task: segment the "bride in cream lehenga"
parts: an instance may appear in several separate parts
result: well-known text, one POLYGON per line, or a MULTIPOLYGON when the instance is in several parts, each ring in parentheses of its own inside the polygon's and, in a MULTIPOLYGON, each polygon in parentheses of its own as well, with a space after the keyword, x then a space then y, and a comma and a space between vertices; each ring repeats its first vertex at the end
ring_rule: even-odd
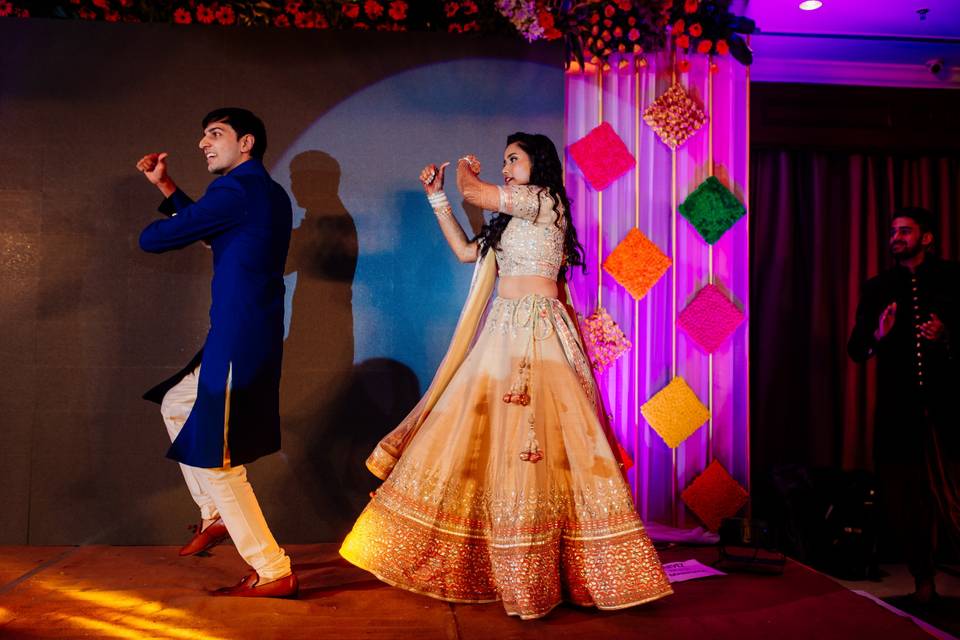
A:
POLYGON ((583 265, 582 251, 573 228, 558 154, 546 136, 517 133, 507 138, 501 187, 478 180, 479 164, 471 156, 458 161, 457 186, 467 202, 497 213, 473 241, 468 240, 443 193, 444 166, 426 166, 420 177, 445 237, 460 261, 477 263, 470 292, 448 351, 424 397, 401 424, 381 441, 366 463, 383 482, 342 544, 341 556, 389 584, 450 602, 471 603, 501 601, 508 614, 527 619, 542 617, 562 601, 605 609, 626 608, 666 596, 673 592, 633 504, 592 377, 572 315, 560 298, 566 266, 583 265), (498 296, 488 301, 499 276, 498 296))

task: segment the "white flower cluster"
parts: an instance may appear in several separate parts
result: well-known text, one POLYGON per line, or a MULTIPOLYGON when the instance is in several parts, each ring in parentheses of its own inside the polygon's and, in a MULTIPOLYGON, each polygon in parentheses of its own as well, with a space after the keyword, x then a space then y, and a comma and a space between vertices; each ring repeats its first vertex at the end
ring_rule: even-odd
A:
POLYGON ((535 0, 498 0, 496 5, 499 12, 510 20, 524 38, 531 42, 544 37, 544 30, 538 19, 536 4, 535 0))

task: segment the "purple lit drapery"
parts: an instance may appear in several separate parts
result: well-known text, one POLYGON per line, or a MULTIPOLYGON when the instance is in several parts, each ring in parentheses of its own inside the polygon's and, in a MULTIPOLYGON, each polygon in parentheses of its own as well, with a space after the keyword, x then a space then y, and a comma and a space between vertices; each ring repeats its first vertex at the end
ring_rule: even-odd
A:
POLYGON ((689 528, 698 524, 679 501, 679 494, 715 457, 743 487, 749 489, 749 381, 748 377, 749 259, 748 214, 711 247, 677 211, 676 205, 712 173, 746 205, 748 173, 748 70, 726 57, 716 60, 713 74, 707 56, 691 56, 689 71, 674 76, 705 110, 709 122, 676 150, 676 158, 642 119, 642 111, 670 86, 673 76, 670 52, 646 56, 645 67, 632 55, 616 61, 599 78, 596 69, 566 75, 565 145, 575 142, 604 121, 610 124, 637 159, 636 167, 599 193, 590 187, 567 152, 566 181, 576 227, 587 254, 588 274, 576 269, 570 282, 577 309, 586 316, 597 307, 598 298, 634 344, 633 348, 598 377, 620 442, 636 461, 629 480, 642 518, 689 528), (645 422, 638 408, 675 376, 682 376, 712 413, 712 419, 672 451, 645 422), (726 291, 748 318, 711 357, 702 351, 676 326, 676 317, 701 288, 712 280, 726 291), (601 272, 599 264, 635 225, 673 259, 674 265, 638 303, 609 275, 601 272))

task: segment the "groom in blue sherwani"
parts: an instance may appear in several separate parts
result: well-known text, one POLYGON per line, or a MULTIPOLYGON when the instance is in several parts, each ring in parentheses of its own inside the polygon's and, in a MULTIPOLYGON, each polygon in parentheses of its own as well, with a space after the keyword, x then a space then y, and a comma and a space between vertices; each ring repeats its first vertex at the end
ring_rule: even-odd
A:
POLYGON ((201 510, 201 522, 193 539, 181 549, 180 555, 191 555, 212 547, 230 535, 240 555, 255 570, 238 584, 212 592, 216 595, 259 597, 296 597, 299 586, 288 557, 272 536, 246 475, 244 464, 280 449, 279 394, 283 340, 284 296, 283 272, 291 234, 292 214, 290 199, 282 187, 271 178, 262 163, 267 140, 263 122, 248 110, 228 107, 210 112, 202 122, 203 135, 199 144, 209 172, 219 176, 196 203, 179 190, 167 172, 165 152, 145 155, 136 166, 166 197, 159 210, 170 217, 153 222, 140 234, 141 249, 156 253, 182 248, 199 241, 212 248, 214 270, 209 332, 201 352, 182 372, 147 392, 145 398, 161 402, 161 412, 173 444, 167 455, 179 463, 192 496, 201 510))

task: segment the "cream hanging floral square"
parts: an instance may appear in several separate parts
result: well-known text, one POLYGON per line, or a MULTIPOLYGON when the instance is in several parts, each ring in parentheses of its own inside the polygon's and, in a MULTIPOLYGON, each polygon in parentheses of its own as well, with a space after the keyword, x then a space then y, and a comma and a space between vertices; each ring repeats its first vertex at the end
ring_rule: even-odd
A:
POLYGON ((701 107, 684 90, 681 85, 674 83, 645 110, 643 116, 644 120, 667 146, 674 149, 682 144, 699 130, 706 123, 706 117, 701 107))

